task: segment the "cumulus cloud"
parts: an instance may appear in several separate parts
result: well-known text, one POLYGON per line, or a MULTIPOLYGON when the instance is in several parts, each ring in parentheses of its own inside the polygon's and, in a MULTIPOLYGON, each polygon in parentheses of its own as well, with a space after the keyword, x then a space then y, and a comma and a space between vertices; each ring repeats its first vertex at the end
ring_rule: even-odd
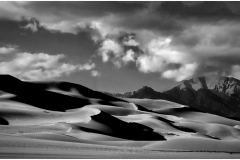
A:
POLYGON ((79 70, 90 70, 94 68, 95 68, 95 64, 93 63, 85 63, 87 64, 79 65, 79 70))
POLYGON ((102 42, 102 46, 100 47, 98 55, 99 55, 102 57, 102 61, 105 62, 109 61, 110 60, 117 68, 121 68, 122 66, 127 64, 131 61, 134 62, 135 60, 135 52, 131 49, 125 51, 125 49, 122 43, 120 43, 115 40, 109 39, 107 39, 102 42))
POLYGON ((29 29, 33 32, 37 32, 38 30, 37 23, 35 22, 31 23, 30 23, 23 27, 25 29, 29 29))
POLYGON ((130 61, 135 61, 134 57, 134 53, 135 54, 133 50, 131 50, 131 49, 127 51, 125 55, 125 56, 122 57, 122 59, 124 63, 128 63, 130 61))
POLYGON ((90 74, 94 77, 97 77, 101 75, 101 73, 97 72, 99 71, 94 70, 90 72, 92 73, 90 74))
POLYGON ((197 67, 197 64, 195 63, 191 63, 193 64, 185 64, 181 67, 179 69, 171 70, 167 70, 162 73, 162 77, 170 79, 175 79, 176 81, 180 81, 188 78, 192 76, 194 73, 197 67))
POLYGON ((118 57, 122 55, 123 53, 123 49, 121 45, 117 42, 113 40, 109 39, 105 39, 107 40, 104 40, 100 49, 99 50, 99 55, 103 57, 102 58, 103 62, 107 62, 109 60, 110 54, 113 54, 114 57, 118 57))
POLYGON ((169 38, 160 38, 152 40, 148 45, 147 51, 148 52, 138 57, 137 62, 138 67, 140 71, 145 73, 154 72, 159 72, 163 78, 175 79, 176 81, 180 81, 186 78, 193 76, 196 70, 198 65, 197 64, 188 53, 183 52, 173 47, 175 46, 171 46, 172 39, 168 37, 169 38))
POLYGON ((123 44, 127 46, 138 46, 139 44, 135 39, 131 39, 134 37, 131 36, 123 39, 123 44))
POLYGON ((160 72, 169 64, 173 63, 178 64, 178 63, 183 64, 188 62, 189 60, 190 62, 190 57, 189 55, 185 53, 174 49, 170 44, 172 40, 171 38, 164 38, 160 37, 162 38, 155 39, 150 42, 147 47, 146 54, 141 55, 137 60, 139 67, 140 70, 146 73, 149 72, 160 72))
POLYGON ((4 47, 0 47, 0 54, 7 54, 15 52, 17 50, 16 47, 17 46, 8 46, 4 47))
POLYGON ((92 64, 85 64, 83 65, 79 64, 73 65, 75 64, 63 63, 59 61, 59 60, 65 57, 63 54, 54 55, 50 55, 45 53, 37 53, 33 54, 25 52, 23 53, 19 53, 12 59, 13 60, 0 62, 0 74, 10 74, 17 77, 22 79, 33 80, 43 80, 50 79, 64 75, 68 75, 73 72, 81 70, 88 70, 92 69, 96 65, 92 64))

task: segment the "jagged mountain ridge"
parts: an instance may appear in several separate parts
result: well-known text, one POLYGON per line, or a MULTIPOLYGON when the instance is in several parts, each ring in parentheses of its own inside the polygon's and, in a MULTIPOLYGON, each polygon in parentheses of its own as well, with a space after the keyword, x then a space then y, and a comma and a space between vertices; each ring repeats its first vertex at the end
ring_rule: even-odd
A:
POLYGON ((175 86, 165 90, 161 92, 154 91, 152 88, 145 86, 137 91, 129 92, 121 94, 113 94, 107 93, 110 95, 123 98, 138 98, 143 99, 141 98, 156 99, 163 99, 190 106, 205 112, 219 115, 223 116, 228 117, 240 118, 240 80, 233 77, 221 77, 217 78, 205 77, 198 77, 193 79, 185 80, 181 81, 175 86))
POLYGON ((113 93, 103 92, 106 94, 117 97, 126 98, 139 98, 143 99, 141 98, 157 99, 162 99, 163 97, 162 93, 158 92, 154 90, 150 87, 146 86, 143 86, 142 88, 136 91, 123 93, 113 93))

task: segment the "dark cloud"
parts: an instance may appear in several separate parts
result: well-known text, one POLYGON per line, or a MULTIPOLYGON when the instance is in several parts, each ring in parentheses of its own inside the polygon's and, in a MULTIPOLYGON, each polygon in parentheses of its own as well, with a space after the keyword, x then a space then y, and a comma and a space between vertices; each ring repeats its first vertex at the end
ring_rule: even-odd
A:
POLYGON ((129 33, 123 32, 121 33, 120 34, 120 35, 117 39, 118 43, 121 44, 122 48, 123 47, 124 52, 128 52, 126 51, 131 50, 136 54, 136 58, 137 57, 142 54, 144 53, 143 50, 140 49, 139 46, 128 46, 123 44, 124 40, 127 38, 132 37, 133 41, 134 39, 135 41, 136 35, 135 33, 129 33))
POLYGON ((200 65, 196 71, 194 76, 223 76, 230 75, 232 71, 232 66, 235 65, 239 65, 240 60, 240 56, 228 55, 224 55, 226 56, 219 56, 205 57, 200 64, 200 65))
POLYGON ((169 63, 167 66, 168 69, 173 70, 181 68, 182 64, 178 63, 169 63))
POLYGON ((165 1, 160 4, 155 10, 161 14, 164 14, 176 17, 177 18, 185 19, 186 21, 186 18, 192 18, 197 21, 205 21, 209 22, 212 21, 216 21, 224 19, 230 20, 240 19, 239 15, 233 13, 230 7, 224 2, 212 1, 208 1, 192 5, 186 5, 182 2, 178 1, 165 1))
MULTIPOLYGON (((239 31, 238 26, 236 26, 233 31, 232 29, 231 31, 231 28, 228 32, 224 33, 220 33, 213 38, 212 40, 213 44, 217 46, 228 45, 232 47, 239 47, 240 45, 240 29, 239 31)), ((234 24, 233 25, 234 27, 234 24)))
POLYGON ((197 35, 182 35, 181 33, 181 35, 174 37, 174 38, 172 42, 173 45, 179 45, 179 44, 184 46, 187 47, 193 47, 197 45, 201 41, 201 37, 200 37, 197 35))
POLYGON ((240 61, 240 56, 232 55, 227 55, 223 56, 217 56, 209 57, 207 60, 209 64, 210 62, 214 65, 215 64, 217 66, 222 66, 226 68, 230 67, 229 66, 235 65, 237 64, 238 65, 240 61))
POLYGON ((151 13, 147 14, 142 14, 128 15, 130 16, 120 18, 120 20, 114 22, 114 26, 119 26, 123 27, 127 29, 134 30, 139 30, 143 29, 148 30, 161 32, 162 35, 175 35, 183 31, 185 28, 184 24, 183 24, 176 19, 171 17, 162 16, 151 13), (141 17, 140 19, 138 18, 141 17))
POLYGON ((230 8, 233 13, 240 15, 240 5, 239 1, 225 1, 226 5, 230 8))
POLYGON ((92 16, 97 17, 104 16, 110 13, 119 14, 119 13, 126 14, 131 14, 129 13, 134 12, 137 10, 142 9, 146 7, 144 4, 138 3, 128 3, 113 1, 106 1, 102 2, 100 1, 87 1, 89 2, 81 1, 50 1, 46 2, 40 1, 42 2, 32 2, 24 7, 29 8, 35 12, 42 13, 47 14, 45 13, 61 16, 75 15, 78 15, 82 17, 88 16, 92 16))

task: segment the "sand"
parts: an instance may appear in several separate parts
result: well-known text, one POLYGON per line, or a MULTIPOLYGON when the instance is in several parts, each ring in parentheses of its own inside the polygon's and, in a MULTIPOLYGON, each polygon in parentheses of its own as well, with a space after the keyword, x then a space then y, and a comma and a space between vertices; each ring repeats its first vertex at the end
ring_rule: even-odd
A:
MULTIPOLYGON (((240 158, 240 122, 211 114, 199 112, 183 105, 163 100, 137 99, 107 99, 104 103, 102 98, 93 97, 89 97, 73 89, 69 92, 65 91, 58 91, 56 86, 53 91, 48 91, 71 97, 75 97, 76 103, 79 96, 83 97, 91 103, 83 106, 71 106, 66 110, 57 109, 57 110, 48 109, 34 106, 25 99, 24 103, 10 98, 15 95, 2 95, 0 98, 0 158, 240 158)), ((43 105, 45 102, 47 107, 48 102, 43 100, 43 105)))
MULTIPOLYGON (((0 158, 113 158, 173 158, 223 158, 227 159, 232 158, 239 158, 240 154, 236 153, 218 152, 203 152, 176 150, 155 150, 142 148, 130 147, 119 147, 103 145, 95 145, 83 143, 78 143, 62 142, 50 140, 46 140, 30 139, 22 137, 12 137, 4 135, 0 135, 0 158)), ((145 147, 149 149, 149 146, 145 147)))

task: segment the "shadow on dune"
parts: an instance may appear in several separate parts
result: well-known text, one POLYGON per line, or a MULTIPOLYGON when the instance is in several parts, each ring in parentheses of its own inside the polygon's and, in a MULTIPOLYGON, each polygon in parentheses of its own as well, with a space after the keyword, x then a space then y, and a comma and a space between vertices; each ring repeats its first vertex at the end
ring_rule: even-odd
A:
POLYGON ((20 81, 18 79, 8 75, 2 75, 0 78, 0 82, 4 85, 1 85, 0 90, 9 93, 17 95, 15 97, 7 98, 10 100, 24 103, 40 108, 49 110, 60 111, 64 111, 68 109, 79 108, 85 105, 91 104, 85 99, 77 98, 56 93, 44 90, 43 90, 36 85, 29 85, 28 83, 20 81), (5 85, 8 84, 10 85, 5 85))
POLYGON ((185 132, 196 133, 196 131, 192 129, 181 126, 177 126, 172 123, 176 123, 173 121, 171 121, 161 117, 156 117, 158 116, 154 117, 158 120, 166 123, 170 126, 181 131, 185 132))
POLYGON ((192 133, 196 133, 200 135, 202 135, 211 139, 220 140, 222 139, 209 135, 205 134, 203 134, 199 133, 195 130, 194 129, 183 126, 179 126, 172 123, 176 123, 173 121, 171 121, 161 117, 154 117, 157 119, 166 123, 170 126, 178 130, 185 132, 192 133))
POLYGON ((177 116, 181 114, 181 113, 196 112, 202 113, 206 113, 207 112, 200 111, 197 109, 188 107, 184 107, 182 108, 170 108, 155 110, 154 112, 162 114, 171 115, 175 115, 177 116))
POLYGON ((1 117, 0 118, 0 125, 9 125, 8 121, 1 117))
POLYGON ((85 127, 79 126, 77 128, 87 132, 91 132, 96 133, 103 134, 115 137, 127 139, 132 140, 140 140, 144 141, 159 140, 165 140, 165 138, 161 135, 153 131, 153 129, 144 125, 136 123, 128 123, 120 120, 108 114, 101 111, 101 113, 97 115, 91 116, 92 120, 104 125, 108 127, 110 129, 108 130, 98 130, 94 128, 88 128, 86 125, 85 127))
MULTIPOLYGON (((1 85, 0 90, 9 93, 16 95, 15 96, 7 99, 10 100, 20 102, 44 109, 56 111, 64 111, 66 110, 80 108, 91 103, 88 98, 95 98, 100 100, 99 103, 105 105, 112 105, 116 106, 115 102, 121 102, 128 103, 127 101, 107 95, 101 92, 94 91, 86 87, 80 85, 67 82, 25 82, 18 79, 12 76, 8 75, 1 75, 0 78, 1 85), (71 92, 72 88, 78 92, 79 92, 79 96, 75 95, 68 95, 55 92, 49 91, 51 89, 56 89, 62 91, 71 92)), ((139 105, 137 105, 140 110, 150 111, 139 105)))
MULTIPOLYGON (((86 87, 81 85, 68 82, 25 82, 30 86, 41 89, 42 90, 48 90, 52 88, 54 88, 62 91, 71 92, 73 89, 77 91, 79 95, 75 97, 80 98, 83 96, 87 98, 90 98, 99 99, 98 103, 104 105, 120 106, 113 102, 122 102, 129 103, 129 102, 120 98, 117 98, 106 94, 101 92, 92 90, 86 87)), ((135 104, 138 108, 139 110, 146 111, 151 111, 147 109, 141 106, 142 105, 135 104)))
POLYGON ((70 109, 80 108, 86 105, 92 104, 86 99, 83 99, 72 97, 67 96, 56 93, 52 93, 47 91, 41 91, 31 94, 23 94, 15 96, 16 97, 9 98, 9 100, 20 102, 34 106, 40 108, 48 110, 57 111, 64 111, 70 109))
POLYGON ((106 101, 122 101, 127 102, 123 100, 118 98, 107 95, 101 92, 92 90, 86 87, 81 85, 68 82, 24 82, 30 87, 36 88, 40 90, 44 90, 55 89, 67 92, 71 92, 73 90, 77 91, 79 96, 76 97, 78 97, 83 96, 89 98, 94 98, 103 100, 103 104, 106 101))

